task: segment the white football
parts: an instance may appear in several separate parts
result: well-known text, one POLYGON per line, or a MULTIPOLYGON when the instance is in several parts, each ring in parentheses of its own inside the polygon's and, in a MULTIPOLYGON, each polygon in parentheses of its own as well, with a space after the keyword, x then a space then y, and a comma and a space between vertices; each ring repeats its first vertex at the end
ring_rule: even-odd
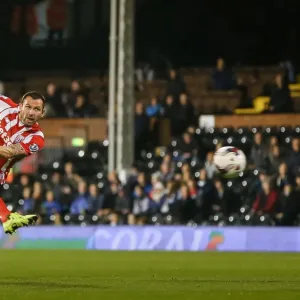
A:
POLYGON ((222 147, 215 152, 214 157, 214 162, 218 170, 221 175, 222 176, 226 178, 233 178, 239 176, 239 174, 245 170, 247 162, 246 157, 243 151, 235 147, 229 146, 224 146, 226 147, 222 147))

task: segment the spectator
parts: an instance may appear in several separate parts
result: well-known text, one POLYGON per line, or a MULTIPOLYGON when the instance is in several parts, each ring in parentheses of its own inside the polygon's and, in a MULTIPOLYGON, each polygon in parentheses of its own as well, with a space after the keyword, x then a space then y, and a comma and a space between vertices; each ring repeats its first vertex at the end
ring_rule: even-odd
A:
POLYGON ((182 160, 186 160, 191 158, 195 156, 197 153, 197 149, 198 149, 196 141, 195 141, 189 133, 184 133, 181 141, 180 142, 178 147, 181 152, 182 156, 181 157, 182 160))
POLYGON ((289 170, 292 173, 294 173, 299 170, 298 169, 300 165, 300 147, 299 138, 293 138, 292 143, 292 150, 289 154, 287 159, 287 163, 289 170))
POLYGON ((128 197, 126 196, 125 191, 124 189, 119 189, 118 194, 116 198, 115 208, 111 218, 112 220, 112 225, 121 224, 128 224, 128 216, 130 212, 130 202, 128 197))
POLYGON ((217 171, 217 168, 213 161, 214 152, 208 152, 206 157, 205 166, 206 174, 207 172, 207 177, 208 179, 212 179, 217 171))
POLYGON ((134 195, 133 208, 132 213, 129 217, 128 222, 129 220, 129 224, 136 224, 141 225, 145 224, 147 220, 150 207, 150 200, 144 193, 142 187, 138 186, 135 187, 134 195))
POLYGON ((46 99, 46 103, 50 103, 54 110, 56 118, 57 117, 67 117, 66 108, 62 101, 62 97, 60 92, 58 91, 57 86, 53 83, 52 82, 47 85, 45 97, 46 99))
POLYGON ((202 168, 199 172, 199 179, 197 183, 198 187, 198 192, 200 195, 204 195, 209 194, 209 193, 212 189, 212 183, 208 178, 206 169, 202 168))
POLYGON ((192 178, 187 181, 187 185, 189 190, 189 195, 193 198, 195 198, 196 197, 198 193, 197 186, 196 182, 192 178))
POLYGON ((198 189, 197 202, 198 200, 197 207, 200 208, 199 214, 201 220, 208 220, 209 216, 211 213, 212 204, 211 199, 213 198, 214 192, 214 187, 211 180, 208 179, 206 170, 204 168, 199 171, 199 179, 197 183, 198 189))
POLYGON ((297 216, 300 212, 300 208, 299 193, 298 191, 294 191, 291 184, 286 184, 283 189, 283 191, 280 196, 279 198, 277 219, 279 220, 281 226, 294 226, 297 216))
POLYGON ((81 94, 78 94, 76 97, 75 105, 74 106, 71 110, 73 111, 69 113, 71 114, 70 115, 75 118, 80 118, 89 117, 89 113, 86 101, 85 96, 81 94))
POLYGON ((164 186, 162 182, 159 181, 155 183, 152 190, 149 195, 150 201, 150 207, 149 207, 151 215, 159 213, 165 199, 165 190, 164 186))
POLYGON ((98 114, 98 110, 96 106, 94 105, 89 103, 85 95, 83 94, 78 94, 76 98, 75 106, 70 109, 69 111, 69 115, 75 118, 88 118, 96 116, 98 114))
POLYGON ((138 175, 137 180, 137 184, 142 188, 144 193, 148 196, 152 189, 152 186, 148 181, 144 172, 140 172, 138 175))
POLYGON ((277 146, 279 146, 279 142, 277 136, 271 136, 269 140, 269 148, 271 151, 272 147, 277 146))
POLYGON ((275 78, 275 84, 273 88, 271 93, 271 97, 268 111, 273 113, 277 113, 292 112, 293 110, 292 105, 292 101, 290 96, 290 92, 288 86, 283 82, 283 78, 281 74, 277 74, 275 78))
POLYGON ((213 74, 212 77, 212 86, 214 90, 222 90, 224 91, 233 89, 234 85, 234 81, 233 74, 231 70, 225 68, 225 62, 223 58, 218 58, 217 60, 216 69, 213 74))
POLYGON ((175 163, 172 159, 172 155, 169 153, 168 153, 163 157, 162 164, 165 164, 169 166, 170 170, 170 172, 172 172, 174 176, 175 167, 175 163))
POLYGON ((177 116, 178 110, 176 106, 174 101, 174 97, 172 95, 168 95, 165 100, 165 103, 163 107, 163 113, 164 117, 169 119, 171 120, 175 120, 177 116))
POLYGON ((145 113, 144 112, 144 108, 143 104, 139 102, 139 103, 136 104, 135 119, 135 123, 134 127, 135 133, 135 151, 136 159, 140 157, 140 153, 143 148, 146 144, 148 142, 147 137, 150 131, 150 126, 149 119, 145 113))
POLYGON ((23 191, 26 187, 30 187, 30 180, 28 175, 24 174, 23 173, 20 177, 20 190, 19 188, 17 197, 20 198, 24 197, 23 196, 23 191))
POLYGON ((89 187, 89 194, 87 198, 88 206, 89 206, 88 211, 93 214, 95 214, 103 208, 103 202, 104 198, 103 195, 101 195, 98 188, 96 184, 90 184, 89 187))
POLYGON ((252 213, 256 214, 258 216, 265 214, 273 215, 275 212, 276 207, 278 199, 278 195, 276 191, 275 190, 271 188, 270 182, 267 180, 262 183, 262 191, 258 193, 255 201, 252 207, 252 213))
POLYGON ((186 184, 188 184, 189 181, 193 179, 192 176, 191 172, 189 171, 185 172, 182 174, 182 182, 186 184))
POLYGON ((186 87, 184 82, 180 77, 176 70, 172 69, 169 72, 169 78, 166 89, 166 95, 172 95, 176 100, 177 101, 180 94, 186 92, 186 87))
POLYGON ((278 173, 276 174, 274 179, 276 188, 280 191, 282 191, 285 185, 289 184, 289 182, 291 182, 290 178, 288 175, 288 168, 286 163, 281 163, 278 168, 278 173))
POLYGON ((34 201, 34 211, 36 212, 40 212, 41 208, 41 206, 43 198, 43 194, 44 190, 42 185, 41 182, 37 181, 35 181, 33 185, 33 190, 32 197, 34 201))
POLYGON ((133 194, 134 188, 138 183, 137 181, 138 173, 139 175, 138 169, 136 165, 133 165, 130 171, 125 188, 126 192, 126 196, 127 194, 130 200, 130 196, 133 194))
MULTIPOLYGON (((34 212, 34 201, 31 196, 31 191, 30 187, 25 187, 23 190, 23 195, 22 195, 23 203, 17 211, 21 214, 30 214, 34 212)), ((22 202, 18 202, 21 203, 22 203, 22 202)))
POLYGON ((103 204, 102 209, 98 211, 98 216, 100 216, 102 220, 102 222, 111 224, 110 223, 115 220, 112 219, 112 215, 114 212, 116 204, 116 201, 119 189, 119 185, 115 183, 111 183, 110 188, 110 189, 105 192, 103 200, 103 204))
POLYGON ((147 194, 148 196, 151 191, 153 187, 156 183, 160 181, 159 176, 159 172, 156 172, 152 174, 151 177, 151 182, 149 186, 149 192, 148 190, 147 194))
POLYGON ((50 185, 49 183, 49 188, 53 191, 54 195, 54 198, 59 201, 60 201, 62 193, 62 190, 61 177, 60 173, 56 172, 55 171, 52 175, 50 185))
POLYGON ((62 209, 62 213, 66 214, 69 213, 70 207, 73 200, 75 196, 75 192, 70 185, 63 183, 61 187, 61 195, 59 200, 62 209))
POLYGON ((160 167, 160 171, 158 177, 159 175, 159 180, 160 180, 164 183, 166 183, 172 179, 173 178, 173 174, 169 164, 167 163, 162 163, 160 167))
POLYGON ((252 207, 255 199, 258 193, 259 193, 262 191, 262 187, 263 183, 264 182, 269 179, 266 172, 264 170, 260 170, 258 178, 252 182, 252 183, 249 188, 246 202, 245 203, 246 206, 249 206, 248 205, 252 207))
POLYGON ((166 215, 170 213, 172 208, 172 206, 175 202, 177 194, 177 185, 175 181, 173 180, 172 180, 168 182, 166 187, 165 196, 164 202, 163 202, 160 210, 161 212, 161 214, 166 215))
POLYGON ((113 183, 118 185, 119 183, 120 185, 120 179, 119 181, 118 175, 116 171, 112 171, 108 173, 107 179, 109 184, 113 184, 113 183))
POLYGON ((74 190, 76 190, 78 184, 81 179, 79 175, 74 172, 74 167, 72 163, 70 162, 66 162, 64 168, 65 173, 64 178, 64 183, 69 186, 74 190))
POLYGON ((195 198, 190 196, 189 189, 187 185, 183 184, 180 189, 178 194, 177 195, 176 200, 172 208, 174 217, 177 222, 182 224, 186 224, 194 219, 197 213, 196 207, 196 203, 195 198))
POLYGON ((240 200, 232 189, 227 188, 223 185, 222 181, 218 178, 217 177, 214 181, 214 189, 213 206, 213 210, 218 213, 222 213, 223 215, 227 217, 231 215, 232 214, 239 212, 240 204, 240 200))
POLYGON ((284 161, 284 157, 281 152, 280 147, 277 145, 276 145, 272 147, 270 151, 269 158, 270 167, 269 168, 271 173, 276 173, 276 172, 278 169, 280 164, 284 161))
POLYGON ((177 135, 178 131, 178 123, 177 119, 178 113, 179 110, 177 105, 175 103, 174 98, 172 95, 168 95, 165 100, 165 102, 163 106, 163 114, 164 118, 169 119, 171 124, 171 132, 172 136, 173 136, 177 135))
POLYGON ((55 224, 57 225, 61 224, 61 217, 60 219, 61 208, 59 202, 57 202, 54 198, 54 193, 51 191, 47 191, 46 194, 46 199, 42 204, 42 216, 47 220, 51 220, 50 217, 53 216, 54 216, 55 224))
POLYGON ((250 160, 252 164, 251 168, 255 167, 261 169, 265 168, 267 163, 268 151, 268 150, 265 144, 263 143, 262 138, 262 134, 259 132, 257 132, 254 136, 254 144, 252 147, 251 151, 250 160))
POLYGON ((151 101, 150 105, 147 106, 146 111, 146 115, 149 117, 158 117, 160 115, 161 111, 161 106, 158 102, 158 101, 157 97, 153 97, 151 100, 151 101))
POLYGON ((71 83, 69 93, 68 91, 67 96, 65 102, 66 107, 68 116, 70 117, 72 116, 73 108, 75 107, 77 98, 78 95, 83 94, 83 90, 78 80, 73 80, 71 83))
POLYGON ((77 195, 71 205, 70 209, 70 213, 73 215, 77 215, 84 214, 87 212, 88 212, 89 206, 87 194, 86 189, 86 182, 82 181, 81 180, 78 184, 78 191, 77 195))
POLYGON ((181 95, 180 93, 179 104, 179 109, 177 117, 178 121, 181 125, 181 129, 180 133, 182 133, 190 126, 194 124, 195 118, 195 110, 193 106, 190 102, 186 93, 182 93, 181 95))

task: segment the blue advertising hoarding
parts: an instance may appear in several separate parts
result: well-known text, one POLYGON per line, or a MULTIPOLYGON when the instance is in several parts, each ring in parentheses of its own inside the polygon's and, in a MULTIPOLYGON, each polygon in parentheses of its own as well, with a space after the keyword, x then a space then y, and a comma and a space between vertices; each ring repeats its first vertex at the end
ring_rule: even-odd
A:
POLYGON ((22 228, 14 236, 7 236, 1 233, 0 240, 2 248, 55 249, 78 249, 101 250, 121 250, 130 251, 134 250, 161 251, 235 251, 242 252, 247 251, 296 252, 300 252, 300 228, 256 227, 196 227, 174 226, 117 226, 113 227, 105 226, 89 226, 85 227, 71 226, 60 227, 50 226, 35 226, 37 227, 22 228))

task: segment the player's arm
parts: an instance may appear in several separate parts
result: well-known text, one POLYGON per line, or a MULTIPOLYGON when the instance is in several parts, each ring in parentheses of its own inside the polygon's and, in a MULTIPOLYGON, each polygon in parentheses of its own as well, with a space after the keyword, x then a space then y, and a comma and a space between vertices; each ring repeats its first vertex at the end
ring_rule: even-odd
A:
POLYGON ((25 157, 28 155, 23 146, 22 145, 18 143, 19 144, 13 144, 9 146, 0 146, 0 157, 8 159, 12 159, 15 158, 20 159, 25 157))
POLYGON ((8 146, 0 146, 0 157, 2 157, 8 159, 21 159, 27 156, 35 153, 41 150, 44 146, 44 139, 42 133, 40 134, 42 135, 32 135, 24 139, 22 142, 8 146))

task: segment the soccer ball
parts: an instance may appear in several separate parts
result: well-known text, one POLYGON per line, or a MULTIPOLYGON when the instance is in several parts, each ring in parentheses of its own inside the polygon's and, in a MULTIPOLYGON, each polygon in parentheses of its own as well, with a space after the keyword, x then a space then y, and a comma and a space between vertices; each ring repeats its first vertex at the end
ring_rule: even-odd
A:
POLYGON ((244 171, 247 162, 246 157, 243 151, 235 147, 229 146, 224 146, 226 147, 222 147, 215 152, 214 157, 214 162, 218 170, 221 175, 222 176, 226 178, 233 178, 238 177, 240 173, 244 171))

